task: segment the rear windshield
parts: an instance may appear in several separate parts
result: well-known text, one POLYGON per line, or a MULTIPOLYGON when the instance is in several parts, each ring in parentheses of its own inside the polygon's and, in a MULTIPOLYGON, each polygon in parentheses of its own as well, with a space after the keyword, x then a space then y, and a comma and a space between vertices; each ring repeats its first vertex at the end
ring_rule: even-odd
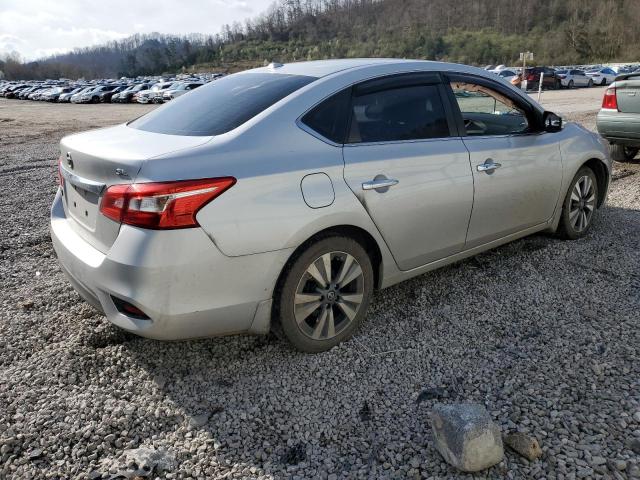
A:
POLYGON ((222 134, 233 130, 291 93, 316 80, 314 77, 273 73, 244 73, 224 77, 194 90, 131 122, 128 126, 141 130, 164 134, 194 136, 209 136, 222 134))

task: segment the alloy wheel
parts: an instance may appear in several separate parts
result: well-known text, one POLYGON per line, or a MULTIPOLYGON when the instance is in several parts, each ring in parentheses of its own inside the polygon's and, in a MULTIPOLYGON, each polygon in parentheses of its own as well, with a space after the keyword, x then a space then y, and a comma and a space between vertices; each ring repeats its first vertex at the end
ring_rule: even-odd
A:
POLYGON ((364 275, 361 266, 353 256, 345 252, 336 251, 323 254, 308 266, 298 284, 294 298, 294 315, 299 328, 308 337, 314 340, 328 340, 338 335, 354 320, 363 301, 364 295, 364 275))
POLYGON ((594 211, 596 203, 596 197, 594 184, 592 180, 589 176, 585 175, 578 179, 574 185, 570 198, 569 213, 569 220, 573 229, 579 233, 585 230, 590 224, 594 211))

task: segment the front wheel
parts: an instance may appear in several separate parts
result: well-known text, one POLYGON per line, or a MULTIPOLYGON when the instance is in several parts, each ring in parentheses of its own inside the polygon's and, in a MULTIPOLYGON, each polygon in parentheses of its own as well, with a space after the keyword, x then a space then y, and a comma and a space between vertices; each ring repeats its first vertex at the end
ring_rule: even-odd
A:
POLYGON ((607 84, 606 78, 603 78, 600 84, 602 86, 606 86, 607 84))
POLYGON ((568 86, 569 89, 573 89, 574 87, 574 81, 572 80, 570 80, 568 86))
POLYGON ((590 79, 588 83, 588 88, 589 88, 593 87, 593 81, 590 79))
POLYGON ((289 341, 300 351, 312 353, 323 352, 351 337, 365 317, 373 292, 374 273, 370 257, 360 243, 350 238, 341 236, 330 236, 313 243, 297 257, 284 273, 284 281, 275 296, 274 317, 276 331, 280 329, 289 341))
POLYGON ((585 235, 591 226, 597 208, 598 190, 597 180, 593 171, 587 167, 582 167, 576 174, 571 183, 564 201, 558 232, 562 238, 574 240, 585 235))

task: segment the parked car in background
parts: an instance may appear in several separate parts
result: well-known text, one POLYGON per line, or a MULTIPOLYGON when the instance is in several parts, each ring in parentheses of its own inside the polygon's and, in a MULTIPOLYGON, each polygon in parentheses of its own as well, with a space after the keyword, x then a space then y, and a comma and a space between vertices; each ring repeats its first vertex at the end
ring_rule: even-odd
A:
POLYGON ((609 142, 612 158, 617 161, 630 161, 636 158, 640 149, 640 73, 632 73, 618 76, 605 92, 601 109, 597 116, 597 131, 609 142))
POLYGON ((123 85, 112 85, 102 90, 97 94, 99 103, 110 103, 113 95, 117 93, 121 92, 127 87, 123 85))
POLYGON ((20 93, 24 90, 29 88, 29 86, 27 85, 18 85, 8 88, 4 93, 4 97, 9 99, 13 98, 17 98, 20 93))
POLYGON ((168 101, 178 97, 205 84, 201 82, 180 82, 174 84, 162 94, 163 101, 168 101))
POLYGON ((142 83, 136 84, 130 86, 121 92, 116 94, 112 97, 112 102, 121 103, 128 103, 137 100, 137 96, 135 100, 134 99, 135 95, 140 92, 146 90, 150 88, 150 84, 146 83, 142 83))
POLYGON ((614 81, 617 74, 613 69, 609 67, 598 69, 586 72, 586 75, 592 79, 594 84, 604 86, 609 84, 614 81))
POLYGON ((544 109, 524 93, 481 69, 448 63, 386 59, 357 59, 279 64, 231 75, 199 88, 126 124, 62 138, 59 171, 62 180, 51 210, 51 238, 61 265, 76 290, 117 326, 143 336, 168 340, 245 332, 266 333, 273 327, 303 352, 326 351, 354 334, 364 319, 374 291, 538 231, 558 231, 563 238, 576 239, 588 232, 599 207, 605 202, 612 167, 607 146, 599 136, 544 109))
POLYGON ((543 78, 542 83, 542 89, 559 89, 561 86, 561 81, 554 69, 547 67, 530 67, 532 68, 526 68, 524 78, 527 82, 527 88, 532 89, 538 89, 539 87, 540 79, 543 78))
POLYGON ((29 95, 43 88, 43 87, 39 85, 36 85, 29 88, 23 89, 18 93, 16 98, 23 99, 28 99, 29 95))
POLYGON ((110 93, 118 87, 117 85, 98 85, 82 93, 77 96, 72 97, 72 103, 100 103, 102 94, 110 93))
POLYGON ((58 101, 59 97, 64 94, 72 91, 72 87, 56 87, 52 89, 47 93, 48 94, 43 95, 43 100, 47 101, 54 102, 58 101))
POLYGON ((71 96, 69 101, 72 103, 81 103, 80 98, 81 100, 82 94, 83 95, 91 91, 96 87, 94 86, 88 86, 84 88, 83 88, 78 92, 72 95, 71 96))
POLYGON ((493 72, 497 74, 497 75, 504 79, 505 81, 510 82, 516 78, 518 77, 518 73, 514 70, 512 69, 506 68, 501 70, 493 72))
POLYGON ((162 94, 172 86, 176 82, 160 82, 155 84, 147 90, 142 91, 135 94, 136 102, 144 104, 153 102, 156 96, 162 97, 162 94))
POLYGON ((558 70, 556 73, 558 77, 561 81, 561 85, 566 88, 583 87, 592 87, 594 83, 592 78, 586 75, 584 71, 576 69, 570 69, 566 70, 558 70))
POLYGON ((71 97, 76 94, 80 92, 85 88, 82 87, 78 87, 74 88, 68 92, 60 94, 57 101, 60 102, 70 102, 71 97))

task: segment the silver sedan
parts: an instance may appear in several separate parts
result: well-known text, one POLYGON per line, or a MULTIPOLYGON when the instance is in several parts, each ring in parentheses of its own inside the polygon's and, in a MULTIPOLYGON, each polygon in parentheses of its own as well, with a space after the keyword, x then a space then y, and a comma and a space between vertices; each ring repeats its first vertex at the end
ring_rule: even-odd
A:
POLYGON ((231 75, 201 87, 129 123, 65 137, 61 142, 60 184, 51 212, 51 236, 63 270, 79 293, 117 326, 143 336, 159 339, 181 339, 240 333, 279 332, 301 351, 325 351, 351 336, 363 321, 374 291, 536 232, 549 231, 571 240, 586 235, 606 197, 612 169, 607 146, 598 136, 575 124, 566 123, 490 72, 462 65, 421 61, 360 59, 279 64, 231 75))

